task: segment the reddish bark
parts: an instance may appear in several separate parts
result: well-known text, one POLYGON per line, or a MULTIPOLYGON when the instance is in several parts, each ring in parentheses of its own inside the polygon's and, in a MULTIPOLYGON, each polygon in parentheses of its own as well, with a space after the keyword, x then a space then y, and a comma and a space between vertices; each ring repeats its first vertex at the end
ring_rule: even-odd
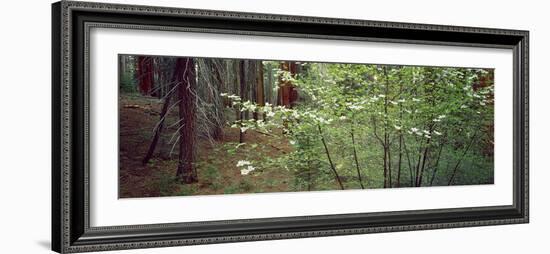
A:
MULTIPOLYGON (((246 99, 246 77, 245 64, 245 60, 240 60, 239 63, 239 79, 240 91, 239 89, 241 101, 245 101, 246 99)), ((244 143, 244 132, 241 130, 239 130, 239 143, 244 143)), ((238 112, 238 120, 243 120, 245 117, 244 112, 242 112, 239 107, 238 112)))
MULTIPOLYGON (((494 122, 485 125, 483 130, 487 135, 488 139, 482 140, 483 144, 482 153, 486 156, 494 156, 494 122)), ((473 90, 478 91, 479 89, 487 87, 493 85, 494 75, 494 70, 490 69, 485 70, 489 72, 487 74, 480 77, 478 82, 473 84, 473 90)), ((494 107, 494 94, 490 93, 487 97, 488 100, 487 105, 489 107, 494 107)))
POLYGON ((151 93, 153 86, 154 71, 153 68, 153 60, 151 57, 143 56, 139 56, 137 63, 137 76, 139 87, 139 91, 144 95, 148 95, 151 93))
MULTIPOLYGON (((283 81, 281 76, 279 80, 278 101, 279 105, 291 108, 298 98, 298 92, 295 88, 291 81, 283 81)), ((288 71, 294 76, 297 72, 298 68, 296 62, 281 62, 280 68, 284 71, 288 71)))
MULTIPOLYGON (((264 82, 263 65, 262 61, 258 61, 258 63, 256 71, 256 102, 258 105, 263 107, 265 104, 265 100, 264 93, 265 95, 264 88, 264 82)), ((258 112, 254 112, 254 119, 258 121, 258 112)), ((263 119, 265 119, 265 115, 264 113, 263 119)))
MULTIPOLYGON (((152 157, 155 150, 160 137, 162 133, 167 112, 170 105, 172 96, 173 96, 173 91, 165 95, 164 102, 161 110, 160 117, 158 124, 154 131, 154 135, 150 145, 146 154, 142 161, 142 164, 147 164, 152 157)), ((181 74, 181 70, 180 72, 173 72, 171 80, 175 85, 179 82, 178 78, 181 74)), ((160 72, 159 75, 165 75, 164 72, 160 72)), ((173 87, 169 87, 168 91, 172 91, 171 88, 173 87)), ((181 66, 177 66, 174 68, 181 68, 181 66)))
POLYGON ((193 183, 198 181, 197 173, 193 165, 194 160, 195 138, 195 134, 196 130, 195 125, 195 117, 196 81, 195 66, 193 58, 178 58, 176 62, 175 73, 178 87, 177 92, 179 103, 179 116, 180 120, 179 133, 179 162, 177 172, 177 176, 181 178, 182 182, 187 183, 193 183))

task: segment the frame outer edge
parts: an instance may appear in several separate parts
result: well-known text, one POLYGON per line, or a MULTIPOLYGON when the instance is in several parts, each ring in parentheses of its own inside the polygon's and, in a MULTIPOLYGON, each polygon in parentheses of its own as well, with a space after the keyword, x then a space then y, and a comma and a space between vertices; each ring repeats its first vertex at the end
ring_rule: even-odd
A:
POLYGON ((51 214, 52 218, 51 225, 51 249, 57 252, 61 252, 61 214, 62 210, 61 203, 61 189, 60 182, 61 170, 60 166, 61 162, 60 134, 61 130, 61 112, 60 91, 61 73, 62 69, 61 62, 61 34, 60 2, 52 4, 51 8, 52 22, 51 26, 53 31, 51 32, 52 50, 51 60, 52 66, 52 89, 52 143, 51 182, 52 186, 51 214))
POLYGON ((524 126, 524 140, 525 144, 524 148, 524 164, 523 168, 524 172, 524 180, 523 184, 525 193, 525 201, 524 222, 529 224, 530 206, 530 196, 529 181, 530 177, 529 172, 530 167, 529 164, 530 163, 529 156, 529 146, 530 148, 529 139, 529 120, 530 116, 529 105, 530 104, 529 97, 529 45, 530 42, 529 37, 529 31, 525 31, 523 39, 524 46, 523 53, 523 74, 524 98, 525 102, 523 111, 524 117, 523 128, 524 126))
POLYGON ((72 166, 71 155, 71 116, 72 112, 71 89, 72 64, 70 52, 71 44, 70 40, 71 32, 71 27, 70 6, 75 3, 67 1, 60 1, 61 9, 61 56, 62 67, 61 82, 61 120, 62 124, 61 137, 62 161, 61 168, 62 172, 60 185, 62 189, 61 206, 62 206, 61 221, 62 226, 61 245, 61 249, 60 253, 68 253, 73 252, 71 249, 71 203, 70 199, 71 191, 71 170, 72 166))
POLYGON ((288 21, 318 24, 345 25, 356 26, 366 26, 383 28, 404 29, 415 29, 431 31, 465 32, 483 34, 523 36, 529 31, 523 30, 477 27, 465 26, 454 26, 437 24, 409 23, 390 21, 381 21, 354 19, 326 17, 277 14, 247 12, 184 8, 178 7, 143 5, 133 5, 118 3, 108 3, 62 0, 75 9, 84 10, 92 10, 102 12, 117 11, 117 12, 133 14, 156 14, 174 16, 201 17, 204 16, 218 18, 248 20, 273 21, 288 21))
MULTIPOLYGON (((216 11, 133 5, 111 4, 84 2, 61 1, 54 4, 60 4, 60 53, 58 57, 61 63, 59 98, 60 116, 59 123, 61 127, 58 133, 61 146, 53 148, 60 150, 60 181, 58 185, 61 191, 60 212, 60 253, 67 253, 161 247, 202 244, 285 239, 307 237, 315 237, 401 231, 434 229, 524 223, 529 223, 529 99, 528 79, 529 63, 529 31, 435 25, 342 19, 247 13, 216 11), (519 218, 502 219, 481 221, 469 221, 446 223, 437 223, 379 227, 278 233, 266 234, 252 234, 237 236, 209 237, 197 239, 163 240, 143 242, 127 242, 76 246, 71 244, 71 226, 70 222, 71 204, 71 170, 72 164, 70 152, 71 148, 71 125, 72 117, 71 84, 72 80, 71 31, 71 13, 72 9, 100 11, 114 11, 144 14, 201 16, 219 16, 224 18, 270 20, 281 20, 305 22, 324 24, 337 24, 406 29, 417 29, 435 31, 461 31, 473 33, 484 33, 523 37, 521 43, 525 43, 521 46, 522 55, 520 61, 522 73, 521 82, 523 97, 523 121, 522 125, 524 132, 522 139, 524 143, 523 184, 524 197, 523 216, 519 218)), ((52 234, 52 240, 56 238, 52 234)))

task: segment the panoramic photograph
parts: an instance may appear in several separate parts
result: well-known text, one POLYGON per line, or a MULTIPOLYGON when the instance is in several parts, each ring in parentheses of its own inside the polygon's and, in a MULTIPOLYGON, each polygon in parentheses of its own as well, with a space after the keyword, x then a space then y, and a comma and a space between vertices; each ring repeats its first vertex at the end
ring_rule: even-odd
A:
POLYGON ((119 198, 284 192, 423 187, 494 184, 494 69, 484 68, 392 65, 371 63, 338 63, 278 60, 205 58, 186 56, 122 55, 118 56, 119 88, 119 130, 119 198))

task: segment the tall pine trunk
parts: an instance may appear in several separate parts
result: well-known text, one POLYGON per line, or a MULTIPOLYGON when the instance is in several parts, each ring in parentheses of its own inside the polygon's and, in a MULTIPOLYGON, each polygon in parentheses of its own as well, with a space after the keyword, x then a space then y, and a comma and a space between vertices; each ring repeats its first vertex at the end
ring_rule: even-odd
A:
MULTIPOLYGON (((239 69, 238 77, 239 75, 240 94, 241 102, 244 102, 246 97, 246 79, 245 60, 239 60, 238 71, 239 69)), ((245 115, 243 111, 242 112, 240 108, 238 108, 238 120, 242 121, 245 117, 245 115)), ((239 143, 244 143, 244 134, 245 134, 240 128, 239 130, 239 143)))
POLYGON ((196 129, 195 117, 196 107, 195 103, 196 97, 196 83, 195 64, 193 58, 178 58, 176 62, 175 72, 176 74, 178 87, 177 91, 179 102, 179 120, 180 124, 179 129, 179 162, 177 172, 177 176, 180 177, 183 183, 193 183, 198 181, 197 173, 193 166, 194 156, 196 129))
POLYGON ((274 104, 273 99, 273 88, 272 86, 274 82, 273 81, 273 70, 270 68, 268 68, 267 71, 266 81, 267 81, 265 89, 267 102, 271 104, 274 104))
POLYGON ((137 76, 139 87, 139 91, 144 95, 148 95, 150 94, 153 87, 153 82, 154 78, 153 73, 153 59, 150 57, 142 56, 138 56, 137 71, 137 76))
MULTIPOLYGON (((282 74, 279 77, 278 101, 278 105, 287 107, 288 108, 292 108, 293 104, 298 98, 298 91, 294 87, 294 86, 290 80, 283 80, 282 74)), ((294 62, 281 62, 280 67, 281 70, 289 72, 293 77, 297 72, 297 64, 294 62)))
POLYGON ((210 62, 213 70, 214 78, 216 83, 215 85, 217 94, 213 95, 215 99, 215 115, 216 121, 213 132, 213 138, 216 140, 223 140, 224 134, 223 127, 225 118, 224 115, 224 106, 223 101, 219 98, 220 92, 226 90, 224 89, 225 85, 222 76, 222 71, 220 70, 224 65, 223 61, 217 60, 213 60, 210 62))
MULTIPOLYGON (((264 88, 264 80, 263 65, 262 61, 258 61, 256 72, 256 101, 257 105, 258 105, 262 107, 265 105, 264 88)), ((258 117, 258 112, 254 112, 254 119, 256 120, 260 119, 258 117)), ((263 116, 263 119, 265 119, 265 116, 263 116)))

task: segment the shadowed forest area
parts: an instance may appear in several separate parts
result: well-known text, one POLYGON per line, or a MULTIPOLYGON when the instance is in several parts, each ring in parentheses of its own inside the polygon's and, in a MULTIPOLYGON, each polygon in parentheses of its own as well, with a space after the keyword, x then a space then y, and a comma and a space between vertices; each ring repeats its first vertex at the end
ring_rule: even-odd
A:
POLYGON ((155 56, 119 55, 119 198, 247 193, 386 188, 492 184, 494 175, 493 165, 494 127, 493 119, 494 69, 302 62, 155 56))

